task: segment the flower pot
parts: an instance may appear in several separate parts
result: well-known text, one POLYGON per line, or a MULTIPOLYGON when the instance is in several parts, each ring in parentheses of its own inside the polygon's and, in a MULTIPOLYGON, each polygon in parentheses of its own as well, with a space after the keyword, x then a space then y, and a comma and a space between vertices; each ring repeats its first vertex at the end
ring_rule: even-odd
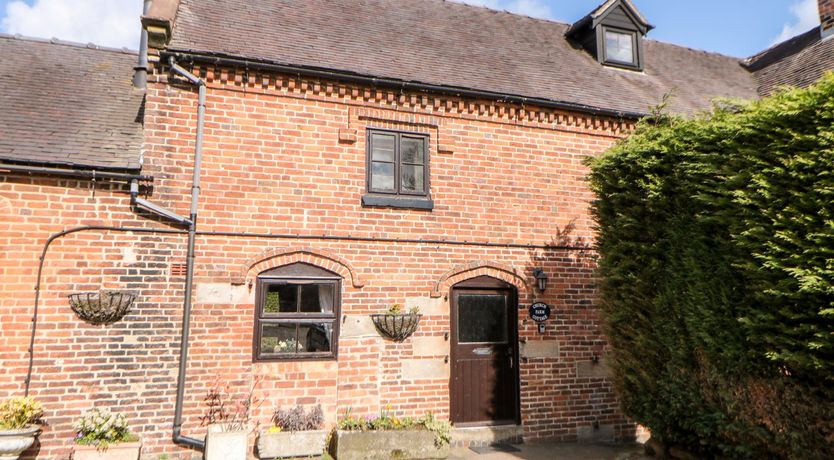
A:
POLYGON ((36 438, 40 431, 40 427, 36 425, 31 425, 25 428, 13 430, 0 430, 0 459, 5 460, 16 460, 27 449, 33 445, 36 438))
POLYGON ((379 332, 384 336, 395 341, 403 341, 415 332, 422 315, 414 313, 399 314, 388 313, 384 314, 375 314, 371 315, 372 321, 379 332))
POLYGON ((98 450, 97 446, 75 445, 72 460, 138 460, 141 449, 141 442, 125 442, 109 445, 106 450, 98 450))
POLYGON ((257 445, 259 458, 273 458, 306 457, 321 455, 324 450, 328 431, 326 430, 313 430, 309 431, 283 432, 268 433, 270 432, 261 432, 258 438, 257 445))
POLYGON ((387 460, 396 458, 400 460, 417 459, 444 459, 448 457, 450 450, 449 444, 438 446, 435 441, 436 434, 428 430, 365 431, 339 431, 335 432, 331 452, 336 460, 387 460))
POLYGON ((210 425, 206 437, 204 455, 204 460, 246 460, 248 444, 248 431, 244 430, 224 431, 222 427, 217 425, 210 425))

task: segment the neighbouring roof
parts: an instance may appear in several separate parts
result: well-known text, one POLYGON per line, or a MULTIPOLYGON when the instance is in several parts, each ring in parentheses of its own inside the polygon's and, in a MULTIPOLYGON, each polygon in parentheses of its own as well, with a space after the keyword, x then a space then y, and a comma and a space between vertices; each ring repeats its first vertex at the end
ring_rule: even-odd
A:
POLYGON ((0 155, 0 161, 7 162, 76 167, 93 167, 103 169, 137 170, 141 165, 143 91, 133 89, 131 78, 138 55, 134 52, 64 42, 32 39, 0 34, 0 155))
POLYGON ((348 73, 566 102, 614 111, 643 114, 661 102, 665 93, 674 93, 668 109, 689 114, 709 108, 714 97, 755 98, 757 83, 735 58, 651 40, 645 41, 645 73, 602 67, 593 56, 564 38, 570 25, 441 0, 402 1, 392 0, 279 0, 254 2, 247 0, 181 0, 168 49, 208 55, 215 54, 301 67, 335 70, 348 73))
POLYGON ((780 86, 788 86, 805 87, 821 78, 826 71, 834 70, 834 39, 821 40, 820 27, 816 28, 772 47, 746 60, 745 63, 749 70, 753 72, 758 82, 758 91, 761 96, 767 96, 780 86))

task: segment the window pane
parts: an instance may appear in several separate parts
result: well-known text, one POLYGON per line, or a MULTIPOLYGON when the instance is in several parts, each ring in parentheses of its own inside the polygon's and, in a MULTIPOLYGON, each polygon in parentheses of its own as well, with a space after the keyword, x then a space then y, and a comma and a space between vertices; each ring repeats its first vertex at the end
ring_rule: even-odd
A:
POLYGON ((279 324, 263 324, 260 341, 260 350, 262 354, 278 354, 297 353, 298 347, 296 332, 297 325, 293 323, 283 323, 279 324))
POLYGON ((284 284, 272 284, 267 286, 264 302, 263 313, 292 313, 297 312, 297 286, 284 284))
POLYGON ((372 162, 372 167, 371 188, 377 190, 394 190, 394 164, 390 163, 384 163, 372 162))
POLYGON ((331 351, 332 332, 333 327, 332 323, 322 322, 324 323, 299 323, 299 337, 300 343, 299 352, 327 352, 331 351))
POLYGON ((371 137, 372 151, 372 155, 371 159, 375 161, 395 162, 395 136, 384 134, 372 134, 371 137))
POLYGON ((423 166, 402 165, 402 170, 401 187, 403 191, 412 192, 424 192, 424 185, 423 166))
POLYGON ((300 311, 307 313, 332 313, 334 310, 335 296, 335 284, 309 284, 301 286, 301 306, 300 311))
POLYGON ((424 164, 424 140, 422 139, 403 137, 401 143, 401 161, 405 163, 424 164))
POLYGON ((499 295, 458 295, 458 343, 503 343, 507 342, 508 327, 507 318, 506 297, 499 295))
POLYGON ((609 31, 605 31, 606 49, 606 59, 626 63, 634 63, 633 43, 632 34, 628 34, 609 31))

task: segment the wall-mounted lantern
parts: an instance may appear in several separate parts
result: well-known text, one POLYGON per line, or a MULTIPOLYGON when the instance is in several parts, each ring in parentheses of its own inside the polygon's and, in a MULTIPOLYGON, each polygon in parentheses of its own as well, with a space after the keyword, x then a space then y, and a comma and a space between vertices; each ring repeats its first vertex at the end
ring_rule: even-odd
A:
POLYGON ((536 280, 538 290, 543 293, 546 289, 548 277, 547 276, 542 268, 536 268, 533 273, 536 280))

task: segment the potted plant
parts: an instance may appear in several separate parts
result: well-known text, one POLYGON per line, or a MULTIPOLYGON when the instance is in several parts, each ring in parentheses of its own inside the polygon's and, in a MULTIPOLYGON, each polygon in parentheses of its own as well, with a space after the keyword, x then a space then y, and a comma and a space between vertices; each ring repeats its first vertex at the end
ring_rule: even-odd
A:
POLYGON ((33 445, 36 438, 40 431, 40 424, 43 413, 41 404, 37 401, 30 397, 20 397, 7 400, 0 404, 0 459, 15 460, 19 458, 20 454, 33 445))
POLYGON ((228 385, 221 387, 217 382, 204 399, 206 410, 201 419, 203 425, 207 427, 204 455, 204 460, 246 460, 247 456, 250 411, 260 403, 253 395, 260 380, 256 380, 255 384, 250 389, 248 394, 244 399, 236 401, 230 401, 228 385))
POLYGON ((268 458, 306 457, 320 455, 324 450, 328 431, 320 429, 323 423, 323 414, 320 404, 306 412, 303 407, 299 405, 287 410, 277 410, 272 418, 273 426, 259 434, 257 445, 259 458, 268 458))
POLYGON ((125 417, 121 414, 114 414, 110 410, 94 408, 86 412, 76 423, 74 428, 76 432, 73 460, 135 460, 139 458, 141 447, 138 436, 130 431, 125 417))
POLYGON ((371 315, 372 321, 379 332, 384 336, 395 341, 402 341, 412 335, 416 329, 422 316, 419 312, 419 307, 413 307, 406 313, 400 304, 394 304, 383 313, 371 315))
POLYGON ((339 421, 333 435, 330 450, 335 460, 384 460, 395 458, 403 460, 414 459, 445 459, 450 453, 451 426, 449 422, 436 419, 431 412, 418 419, 406 417, 400 418, 389 413, 390 405, 377 417, 353 417, 349 410, 339 421))

